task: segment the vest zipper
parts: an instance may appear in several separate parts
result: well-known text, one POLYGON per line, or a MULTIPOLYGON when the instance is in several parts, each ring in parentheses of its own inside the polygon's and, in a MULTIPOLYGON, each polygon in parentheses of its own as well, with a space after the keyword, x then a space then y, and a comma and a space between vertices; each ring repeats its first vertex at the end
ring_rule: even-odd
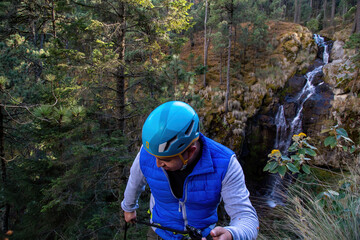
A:
POLYGON ((163 171, 166 177, 172 194, 174 198, 179 200, 179 207, 178 211, 181 212, 182 212, 182 214, 184 222, 184 230, 186 230, 186 226, 188 225, 188 221, 187 217, 185 204, 187 199, 187 194, 188 180, 187 182, 189 175, 185 180, 185 190, 183 194, 185 194, 185 197, 183 202, 178 199, 173 192, 171 186, 169 178, 167 173, 165 169, 161 168, 163 171))
POLYGON ((185 182, 186 180, 185 189, 185 197, 183 202, 180 201, 182 208, 182 213, 184 222, 185 226, 184 224, 184 228, 186 231, 186 226, 188 225, 188 221, 187 216, 185 204, 187 200, 187 192, 188 182, 186 178, 185 182))

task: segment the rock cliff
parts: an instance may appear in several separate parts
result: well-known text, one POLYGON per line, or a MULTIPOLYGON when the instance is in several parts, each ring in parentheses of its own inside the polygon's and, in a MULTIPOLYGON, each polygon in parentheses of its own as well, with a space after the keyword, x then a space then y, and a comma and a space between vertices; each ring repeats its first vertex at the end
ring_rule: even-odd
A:
MULTIPOLYGON (((239 154, 241 151, 248 119, 253 117, 257 114, 261 107, 266 106, 270 109, 274 107, 274 103, 278 100, 273 98, 275 93, 282 89, 285 85, 288 79, 297 73, 307 69, 316 57, 317 47, 313 39, 313 35, 307 28, 297 24, 282 22, 269 22, 269 42, 274 50, 263 53, 257 58, 252 59, 245 63, 236 58, 232 59, 232 63, 234 69, 241 69, 237 72, 232 72, 231 77, 231 85, 229 106, 229 110, 226 114, 224 105, 226 90, 225 85, 219 84, 218 79, 210 77, 218 74, 217 70, 219 63, 218 56, 211 52, 212 47, 210 45, 208 81, 210 82, 206 88, 201 88, 196 91, 204 100, 204 107, 199 110, 200 115, 203 120, 203 128, 208 136, 212 137, 216 140, 229 146, 239 154)), ((202 48, 201 44, 198 47, 202 48)))
MULTIPOLYGON (((202 131, 210 137, 232 148, 240 157, 240 162, 246 162, 243 167, 249 176, 262 176, 262 168, 267 160, 267 155, 274 146, 276 131, 274 119, 280 103, 284 105, 285 116, 293 114, 297 107, 293 102, 287 100, 295 95, 304 85, 306 81, 304 74, 320 64, 316 58, 323 54, 314 41, 312 32, 300 25, 286 22, 269 22, 269 37, 268 41, 273 49, 258 54, 251 54, 253 59, 243 62, 235 51, 232 60, 232 71, 230 77, 230 96, 228 113, 224 106, 226 90, 226 85, 219 82, 220 73, 218 69, 220 64, 219 55, 215 53, 211 44, 209 51, 209 67, 207 77, 208 86, 204 88, 198 84, 194 92, 202 101, 202 106, 197 109, 202 120, 202 131)), ((355 51, 343 48, 349 35, 348 30, 343 30, 332 35, 324 34, 329 40, 333 40, 330 63, 324 66, 323 73, 316 75, 313 83, 317 85, 322 81, 326 82, 319 86, 316 93, 304 104, 303 125, 303 131, 313 138, 314 144, 320 147, 318 156, 313 163, 317 165, 325 165, 336 168, 347 165, 342 153, 336 150, 330 151, 323 149, 323 140, 327 136, 320 134, 321 130, 342 123, 353 137, 359 137, 356 129, 359 125, 360 108, 359 99, 355 93, 359 92, 360 86, 354 64, 351 59, 355 51), (348 120, 349 116, 352 120, 348 120)), ((189 54, 202 55, 203 47, 200 40, 193 46, 184 46, 191 51, 185 53, 182 57, 186 58, 189 54)), ((241 52, 241 46, 237 46, 232 50, 241 52)), ((227 80, 223 76, 223 82, 227 80)))

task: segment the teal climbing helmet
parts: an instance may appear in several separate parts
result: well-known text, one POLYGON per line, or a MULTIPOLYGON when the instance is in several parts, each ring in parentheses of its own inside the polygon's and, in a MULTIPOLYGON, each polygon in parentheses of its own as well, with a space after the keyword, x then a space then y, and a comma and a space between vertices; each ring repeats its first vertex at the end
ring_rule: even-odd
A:
POLYGON ((187 149, 187 147, 199 138, 199 117, 193 108, 189 105, 180 101, 170 101, 159 106, 154 110, 153 110, 144 123, 142 130, 142 139, 143 147, 151 154, 157 157, 170 157, 178 155, 187 149))

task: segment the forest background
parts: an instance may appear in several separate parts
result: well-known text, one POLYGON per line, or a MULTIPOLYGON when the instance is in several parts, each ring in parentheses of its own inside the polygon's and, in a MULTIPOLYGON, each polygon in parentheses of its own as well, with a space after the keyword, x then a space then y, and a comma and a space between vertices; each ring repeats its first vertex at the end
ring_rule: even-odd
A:
MULTIPOLYGON (((156 0, 16 0, 0 2, 0 148, 1 170, 0 205, 1 238, 22 239, 123 239, 124 223, 120 206, 129 171, 129 167, 141 144, 141 127, 148 114, 157 106, 166 101, 175 99, 187 102, 197 109, 203 118, 209 104, 202 91, 210 86, 225 91, 219 109, 211 109, 221 120, 229 110, 232 97, 231 92, 235 79, 242 85, 238 70, 251 72, 266 54, 274 49, 269 41, 270 25, 282 22, 290 22, 303 25, 315 33, 325 30, 334 32, 338 28, 351 28, 354 37, 349 47, 359 49, 360 15, 360 0, 252 0, 220 0, 216 1, 156 0), (218 62, 208 65, 208 57, 210 52, 217 57, 218 62), (219 69, 218 74, 210 73, 211 69, 219 69), (253 66, 247 69, 241 66, 253 66)), ((144 227, 129 229, 129 239, 144 239, 144 227)), ((227 129, 226 124, 219 124, 212 135, 227 129)), ((146 204, 143 204, 142 212, 146 212, 146 204)), ((203 131, 207 133, 206 124, 203 131)))

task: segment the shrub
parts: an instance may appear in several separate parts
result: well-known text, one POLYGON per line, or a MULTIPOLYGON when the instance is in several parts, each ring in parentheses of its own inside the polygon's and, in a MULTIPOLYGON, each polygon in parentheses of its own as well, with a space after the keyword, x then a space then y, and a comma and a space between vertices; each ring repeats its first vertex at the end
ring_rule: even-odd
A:
POLYGON ((312 32, 316 32, 318 31, 320 27, 320 24, 318 20, 319 19, 313 18, 311 19, 306 23, 306 27, 310 29, 312 32))
MULTIPOLYGON (((355 146, 353 141, 349 139, 346 130, 335 126, 323 132, 328 132, 330 136, 325 139, 325 145, 332 148, 336 147, 355 155, 356 161, 349 171, 338 173, 328 170, 325 171, 331 174, 331 179, 327 179, 326 182, 320 180, 313 170, 310 175, 300 175, 294 184, 290 185, 287 191, 286 204, 275 209, 271 221, 267 219, 260 219, 263 226, 259 235, 259 239, 318 239, 322 240, 355 239, 360 239, 360 163, 359 146, 355 146)), ((269 157, 271 158, 267 166, 275 159, 283 158, 278 150, 273 150, 269 157)), ((298 134, 299 142, 304 140, 306 136, 298 134)), ((298 153, 302 148, 293 145, 289 148, 295 147, 298 153)), ((293 168, 286 168, 292 172, 298 172, 290 170, 293 168)), ((286 159, 287 162, 293 159, 286 159)))

